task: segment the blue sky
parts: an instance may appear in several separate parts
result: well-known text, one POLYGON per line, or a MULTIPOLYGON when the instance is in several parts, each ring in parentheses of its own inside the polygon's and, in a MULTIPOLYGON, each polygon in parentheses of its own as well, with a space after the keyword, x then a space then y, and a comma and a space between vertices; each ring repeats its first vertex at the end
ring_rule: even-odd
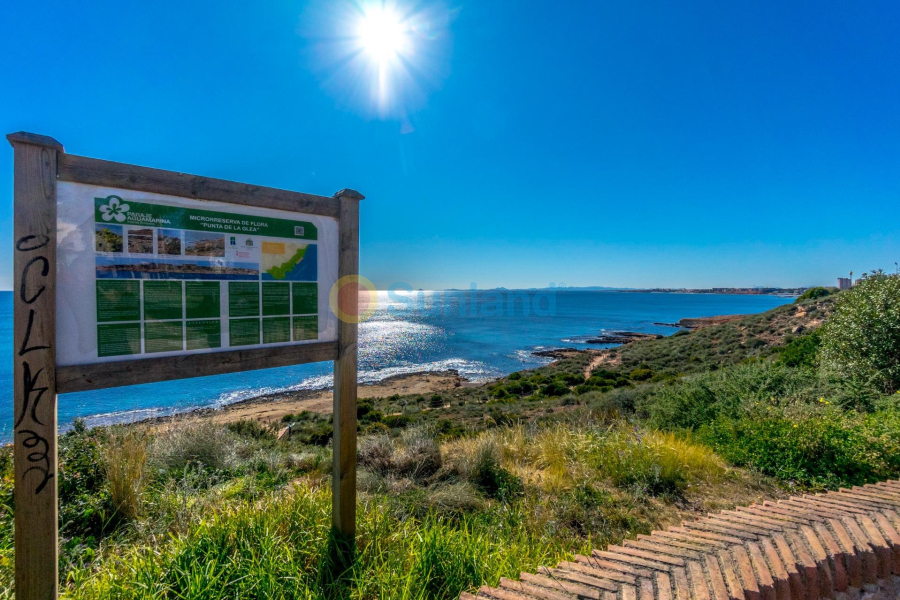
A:
MULTIPOLYGON (((833 285, 837 276, 879 267, 893 270, 900 253, 900 5, 894 1, 762 2, 758 1, 582 2, 492 1, 399 3, 397 10, 412 27, 402 64, 390 78, 388 101, 372 98, 373 73, 365 55, 345 57, 355 30, 353 5, 339 1, 251 3, 224 0, 215 2, 9 2, 0 11, 0 130, 51 134, 76 154, 329 195, 346 186, 362 191, 361 272, 381 287, 404 281, 417 288, 568 285, 651 286, 833 285)), ((3 143, 0 159, 0 289, 11 288, 12 150, 3 143)))

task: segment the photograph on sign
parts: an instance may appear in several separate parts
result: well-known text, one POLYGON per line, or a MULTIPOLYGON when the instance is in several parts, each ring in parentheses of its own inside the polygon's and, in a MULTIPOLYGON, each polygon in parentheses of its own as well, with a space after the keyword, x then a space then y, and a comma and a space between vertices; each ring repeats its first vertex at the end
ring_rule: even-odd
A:
POLYGON ((337 221, 321 216, 66 182, 58 183, 57 362, 61 366, 337 340, 337 319, 328 306, 328 295, 338 275, 337 221))

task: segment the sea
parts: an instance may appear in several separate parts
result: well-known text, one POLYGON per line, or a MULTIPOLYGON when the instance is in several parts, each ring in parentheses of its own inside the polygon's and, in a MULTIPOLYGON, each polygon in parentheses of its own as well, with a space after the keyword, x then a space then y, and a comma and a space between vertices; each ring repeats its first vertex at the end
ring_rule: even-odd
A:
MULTIPOLYGON (((767 295, 746 295, 569 290, 560 288, 536 291, 440 291, 380 292, 371 316, 359 326, 359 383, 372 383, 392 376, 428 371, 454 370, 471 381, 483 381, 549 363, 550 359, 534 355, 535 351, 565 347, 594 348, 609 347, 587 341, 605 332, 630 331, 671 335, 678 329, 654 323, 673 323, 682 318, 759 313, 794 300, 790 297, 767 295)), ((61 432, 70 427, 75 419, 84 419, 89 426, 131 422, 200 408, 221 407, 265 394, 328 387, 332 384, 331 362, 295 366, 59 395, 58 418, 61 432)), ((10 442, 13 417, 12 392, 12 291, 0 293, 0 442, 10 442)))

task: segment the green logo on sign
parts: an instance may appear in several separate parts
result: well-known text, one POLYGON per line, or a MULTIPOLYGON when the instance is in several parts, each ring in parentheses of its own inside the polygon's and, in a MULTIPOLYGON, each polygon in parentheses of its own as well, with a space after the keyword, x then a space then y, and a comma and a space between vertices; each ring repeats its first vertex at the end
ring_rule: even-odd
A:
POLYGON ((130 208, 128 204, 123 203, 123 201, 120 197, 113 195, 106 197, 107 204, 99 207, 101 214, 101 218, 105 221, 109 221, 114 220, 120 223, 124 222, 126 219, 126 215, 130 208))

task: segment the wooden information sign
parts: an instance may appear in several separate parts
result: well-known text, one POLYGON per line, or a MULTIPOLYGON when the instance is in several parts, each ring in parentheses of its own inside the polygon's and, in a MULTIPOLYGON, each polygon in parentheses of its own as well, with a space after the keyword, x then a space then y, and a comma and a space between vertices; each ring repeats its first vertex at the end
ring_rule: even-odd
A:
POLYGON ((6 136, 14 148, 14 470, 16 595, 21 599, 49 599, 58 595, 57 394, 323 361, 334 361, 333 528, 339 539, 352 541, 355 535, 357 347, 358 264, 359 192, 344 189, 331 198, 176 173, 66 154, 57 140, 36 134, 17 133, 6 136))

